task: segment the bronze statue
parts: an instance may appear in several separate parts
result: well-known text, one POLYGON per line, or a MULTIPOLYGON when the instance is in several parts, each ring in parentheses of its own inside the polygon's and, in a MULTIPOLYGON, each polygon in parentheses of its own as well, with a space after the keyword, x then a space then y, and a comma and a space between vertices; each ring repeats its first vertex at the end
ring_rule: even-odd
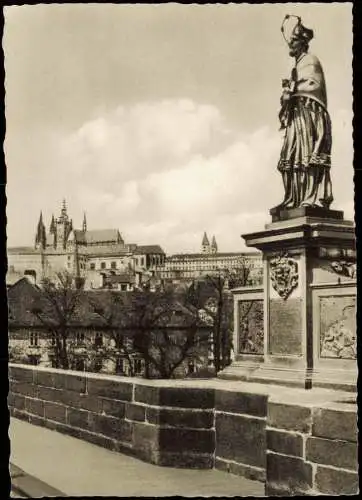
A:
POLYGON ((313 31, 303 26, 299 17, 295 16, 286 16, 281 29, 284 37, 289 47, 289 55, 295 58, 296 63, 289 80, 282 80, 281 109, 279 115, 282 130, 286 131, 278 165, 278 169, 282 175, 285 193, 283 202, 276 208, 281 209, 297 208, 303 206, 322 207, 328 209, 333 201, 332 188, 330 175, 332 139, 331 134, 331 123, 327 107, 327 101, 325 81, 323 71, 318 58, 308 52, 310 42, 313 37, 313 31), (288 37, 285 36, 285 23, 292 18, 296 19, 288 37))

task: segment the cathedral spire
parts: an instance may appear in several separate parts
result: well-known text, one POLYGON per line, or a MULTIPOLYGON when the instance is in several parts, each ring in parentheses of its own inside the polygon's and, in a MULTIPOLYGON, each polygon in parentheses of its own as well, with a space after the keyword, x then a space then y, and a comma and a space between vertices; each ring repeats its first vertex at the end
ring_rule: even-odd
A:
POLYGON ((43 222, 43 217, 42 212, 41 210, 37 228, 35 240, 35 247, 38 248, 44 249, 46 245, 46 231, 45 226, 43 222))
POLYGON ((62 204, 61 213, 62 216, 67 216, 67 210, 66 201, 64 197, 62 204))
POLYGON ((52 214, 52 217, 49 229, 50 234, 54 234, 56 232, 56 228, 54 214, 52 214))
POLYGON ((87 231, 87 226, 86 213, 84 212, 83 222, 82 227, 82 231, 85 232, 87 231))
POLYGON ((209 253, 210 248, 210 244, 206 233, 205 231, 203 236, 202 243, 202 253, 209 253))
POLYGON ((213 253, 217 253, 218 249, 218 248, 215 236, 212 237, 211 248, 211 252, 213 253))

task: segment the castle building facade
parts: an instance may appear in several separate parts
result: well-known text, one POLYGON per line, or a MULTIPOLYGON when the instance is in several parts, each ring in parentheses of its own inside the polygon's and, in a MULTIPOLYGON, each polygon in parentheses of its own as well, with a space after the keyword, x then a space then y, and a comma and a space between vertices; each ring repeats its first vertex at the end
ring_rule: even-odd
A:
POLYGON ((11 284, 25 275, 35 283, 39 283, 45 276, 51 278, 61 271, 67 271, 83 281, 85 288, 102 288, 106 284, 108 288, 117 288, 121 290, 129 290, 148 273, 157 265, 163 265, 165 258, 165 253, 159 245, 146 245, 126 244, 118 229, 88 230, 85 213, 81 229, 73 229, 73 221, 69 217, 64 199, 58 219, 52 216, 48 231, 44 223, 41 212, 35 234, 35 243, 33 247, 9 247, 7 251, 8 257, 8 271, 7 282, 11 284))
POLYGON ((158 268, 161 279, 175 281, 190 280, 202 277, 208 275, 214 275, 225 270, 234 273, 243 272, 248 269, 248 284, 261 284, 263 274, 262 257, 260 252, 219 252, 215 236, 213 236, 210 244, 208 236, 205 231, 201 244, 201 249, 199 253, 183 253, 167 256, 163 266, 158 268))

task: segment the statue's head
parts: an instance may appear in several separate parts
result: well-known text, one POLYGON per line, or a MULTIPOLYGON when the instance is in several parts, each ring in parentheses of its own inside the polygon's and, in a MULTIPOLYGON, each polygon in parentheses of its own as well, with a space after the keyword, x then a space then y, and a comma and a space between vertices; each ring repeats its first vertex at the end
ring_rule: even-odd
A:
POLYGON ((293 16, 287 15, 284 20, 282 26, 281 30, 289 48, 289 52, 290 56, 294 57, 298 57, 303 53, 307 52, 309 47, 309 43, 312 39, 314 35, 313 30, 310 29, 303 26, 301 22, 301 18, 298 16, 293 16))

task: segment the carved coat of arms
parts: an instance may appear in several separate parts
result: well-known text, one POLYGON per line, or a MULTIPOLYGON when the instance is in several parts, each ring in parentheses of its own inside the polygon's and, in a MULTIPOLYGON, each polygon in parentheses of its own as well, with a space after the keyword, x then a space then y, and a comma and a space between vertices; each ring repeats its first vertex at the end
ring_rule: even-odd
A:
POLYGON ((284 253, 270 260, 270 272, 271 282, 274 289, 285 301, 294 289, 298 286, 298 263, 286 253, 284 253))

